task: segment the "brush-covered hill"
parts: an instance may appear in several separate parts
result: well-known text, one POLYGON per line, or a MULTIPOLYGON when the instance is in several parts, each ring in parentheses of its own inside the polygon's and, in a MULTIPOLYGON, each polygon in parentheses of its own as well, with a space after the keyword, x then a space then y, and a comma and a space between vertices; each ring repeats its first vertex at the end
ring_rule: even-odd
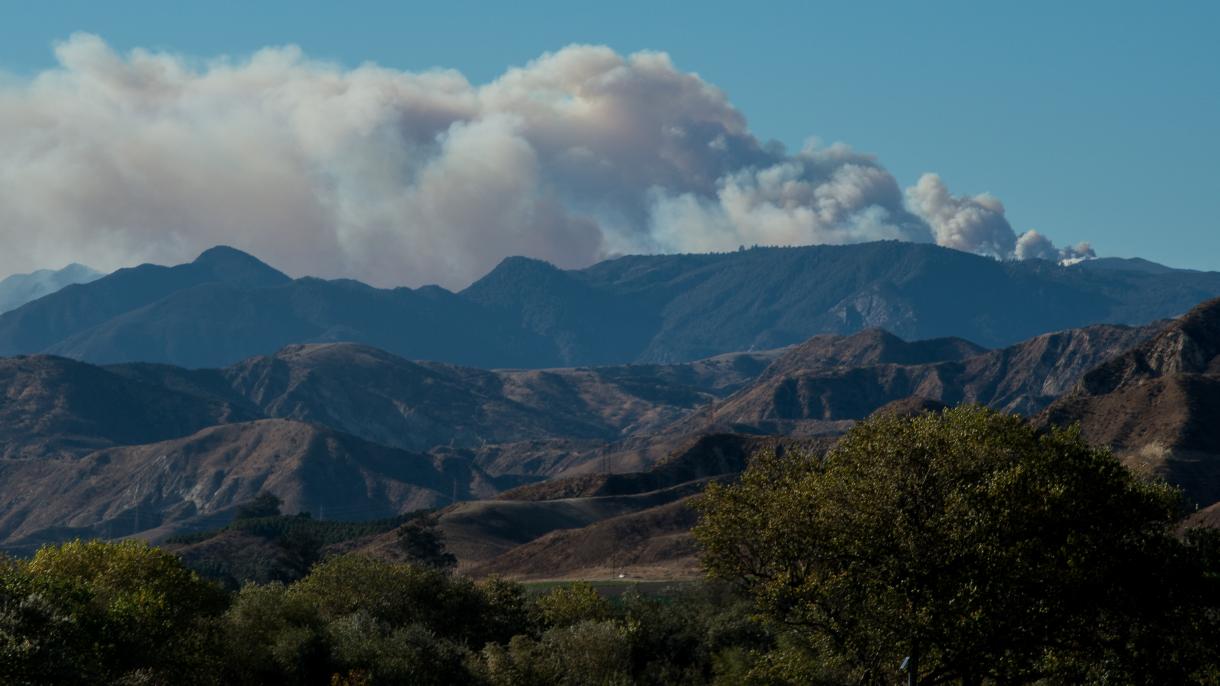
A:
POLYGON ((1183 489, 1190 500, 1204 509, 1220 500, 1220 299, 1203 303, 1139 346, 1085 374, 1077 385, 1047 409, 1039 421, 1061 425, 1079 421, 1086 440, 1111 447, 1132 467, 1157 473, 1183 489))
POLYGON ((498 576, 516 579, 605 579, 626 576, 658 580, 698 578, 702 572, 699 547, 690 532, 699 519, 691 504, 695 496, 687 496, 670 503, 597 521, 578 529, 558 529, 527 543, 515 547, 491 559, 471 566, 466 573, 476 577, 498 576))
POLYGON ((351 344, 290 346, 272 356, 252 358, 222 372, 231 387, 267 415, 325 424, 385 444, 423 451, 439 445, 467 448, 539 439, 609 439, 666 424, 752 380, 765 366, 771 354, 745 354, 681 365, 506 371, 492 371, 441 364, 412 362, 374 348, 351 344))
POLYGON ((104 447, 154 442, 189 434, 212 425, 256 418, 258 414, 236 398, 203 395, 131 378, 100 367, 54 356, 32 356, 16 358, 0 358, 0 458, 40 458, 74 455, 104 447))
POLYGON ((930 245, 881 242, 855 245, 756 249, 724 254, 628 256, 576 270, 562 270, 540 261, 513 257, 458 294, 437 287, 378 289, 350 280, 293 279, 232 248, 211 249, 189 264, 170 267, 147 265, 119 271, 88 284, 72 286, 0 316, 0 354, 53 353, 97 363, 156 362, 195 368, 224 366, 292 344, 344 341, 364 343, 407 358, 489 368, 536 368, 693 361, 735 351, 767 350, 796 344, 818 334, 848 334, 879 327, 907 340, 955 337, 990 347, 1006 346, 1043 333, 1099 323, 1138 325, 1181 314, 1198 301, 1220 294, 1220 273, 1167 269, 1115 260, 1099 267, 1062 266, 1042 261, 1004 262, 930 245))
POLYGON ((985 353, 986 348, 959 338, 945 338, 914 341, 907 341, 883 329, 868 329, 847 336, 827 335, 816 336, 785 351, 768 368, 765 374, 767 378, 806 372, 814 372, 888 364, 907 365, 930 364, 947 361, 959 361, 985 353))
MULTIPOLYGON (((693 568, 693 543, 689 534, 693 514, 689 509, 690 500, 711 481, 730 479, 743 470, 754 451, 791 445, 786 439, 721 434, 692 439, 647 472, 595 474, 561 478, 508 491, 492 499, 455 504, 438 512, 438 528, 444 534, 447 548, 457 556, 462 571, 475 576, 502 575, 518 578, 575 578, 608 575, 607 567, 660 577, 686 577, 693 568), (602 554, 615 549, 614 563, 602 554)), ((391 558, 402 556, 393 532, 372 537, 352 547, 368 554, 391 558)))
POLYGON ((55 356, 0 358, 0 544, 18 547, 72 535, 148 535, 223 522, 233 507, 267 489, 284 500, 290 512, 306 510, 328 518, 363 519, 491 495, 540 477, 547 465, 530 462, 530 445, 601 446, 640 429, 664 425, 754 379, 775 353, 731 355, 683 365, 508 371, 499 372, 406 360, 374 348, 352 344, 297 345, 223 369, 194 370, 146 363, 102 367, 55 356), (478 465, 483 450, 503 444, 523 452, 524 462, 505 462, 495 476, 478 465))
POLYGON ((160 387, 211 402, 240 407, 249 414, 323 424, 381 444, 413 450, 438 448, 469 449, 516 443, 603 441, 663 427, 715 398, 723 397, 753 381, 781 351, 733 354, 684 364, 529 370, 486 370, 436 363, 411 361, 375 348, 351 343, 291 345, 271 355, 254 357, 220 370, 191 370, 159 364, 124 364, 103 368, 109 373, 147 387, 160 387))
POLYGON ((237 507, 268 491, 282 498, 285 513, 309 512, 322 519, 369 520, 390 517, 404 512, 493 495, 503 487, 467 461, 408 452, 365 442, 355 437, 316 425, 272 419, 210 427, 183 438, 141 445, 106 448, 75 459, 0 460, 0 484, 20 484, 20 488, 5 488, 0 497, 0 537, 9 549, 24 550, 43 542, 78 536, 119 537, 136 534, 154 540, 175 531, 214 527, 232 518, 237 507))
POLYGON ((989 351, 956 339, 906 342, 884 331, 872 330, 845 337, 818 336, 780 355, 757 381, 724 400, 689 416, 674 428, 679 433, 695 433, 710 430, 727 430, 766 434, 812 435, 837 432, 889 404, 913 398, 949 406, 965 403, 983 404, 1007 412, 1031 415, 1040 411, 1079 380, 1089 370, 1154 335, 1164 324, 1141 327, 1099 325, 1041 335, 1007 348, 989 351))

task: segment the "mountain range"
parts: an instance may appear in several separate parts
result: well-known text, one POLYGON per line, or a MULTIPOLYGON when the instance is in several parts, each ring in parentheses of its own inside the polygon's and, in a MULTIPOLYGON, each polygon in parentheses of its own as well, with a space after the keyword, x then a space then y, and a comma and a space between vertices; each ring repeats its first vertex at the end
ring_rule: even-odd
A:
POLYGON ((988 347, 1004 347, 1043 333, 1099 323, 1139 325, 1180 314, 1204 299, 1220 294, 1220 273, 1176 270, 1140 260, 1094 260, 1067 267, 1043 261, 1004 262, 926 244, 882 242, 855 245, 760 248, 720 254, 630 256, 609 260, 581 270, 562 270, 538 260, 511 258, 457 294, 437 287, 378 289, 350 280, 294 279, 233 248, 213 248, 191 263, 170 267, 146 265, 118 271, 88 284, 70 286, 0 316, 0 355, 48 353, 95 363, 157 362, 192 368, 225 366, 293 344, 345 341, 363 343, 403 357, 486 368, 538 368, 637 363, 660 364, 691 361, 731 352, 772 349, 795 344, 817 334, 846 334, 877 327, 909 340, 955 337, 988 347))
MULTIPOLYGON (((819 335, 796 347, 726 355, 690 363, 497 371, 411 361, 368 346, 346 343, 295 345, 224 368, 194 370, 148 362, 101 366, 43 354, 0 361, 0 483, 22 485, 0 491, 0 544, 14 551, 77 535, 162 537, 225 523, 241 505, 265 490, 280 496, 287 510, 335 519, 377 519, 424 507, 446 507, 473 499, 479 503, 443 513, 441 522, 470 553, 463 563, 490 571, 508 567, 491 559, 535 538, 488 546, 474 512, 515 531, 513 537, 571 530, 677 502, 697 493, 708 478, 727 478, 743 468, 749 449, 770 441, 825 441, 872 412, 930 407, 965 401, 1036 413, 1049 406, 1057 389, 1072 388, 1086 371, 1157 333, 1158 327, 1097 326, 1040 336, 1007 349, 988 350, 956 338, 907 342, 880 329, 846 336, 819 335), (522 506, 496 504, 501 499, 565 505, 529 505, 533 524, 511 524, 522 506)), ((689 515, 667 510, 659 520, 675 527, 689 515)))
MULTIPOLYGON (((857 246, 751 250, 725 254, 619 258, 576 272, 514 257, 459 294, 435 288, 381 290, 351 281, 290 278, 245 253, 217 247, 186 266, 139 266, 44 296, 0 317, 0 466, 0 548, 18 553, 74 536, 137 536, 155 541, 195 531, 187 554, 205 566, 251 543, 250 532, 209 535, 261 492, 279 496, 287 513, 310 512, 319 520, 384 520, 423 508, 436 509, 440 527, 467 574, 542 578, 630 573, 657 577, 690 575, 696 569, 690 502, 709 481, 732 479, 758 448, 826 450, 853 423, 880 411, 909 413, 973 402, 1028 416, 1040 426, 1078 422, 1088 440, 1112 448, 1127 464, 1180 485, 1197 511, 1192 521, 1220 523, 1220 441, 1214 418, 1220 403, 1220 299, 1188 305, 1220 291, 1220 276, 1128 260, 1095 260, 1068 267, 1044 263, 1002 263, 929 246, 880 243, 857 246), (960 278, 993 290, 959 288, 960 278)), ((392 530, 342 545, 389 558, 400 554, 392 530)), ((276 556, 266 540, 250 549, 276 556)))

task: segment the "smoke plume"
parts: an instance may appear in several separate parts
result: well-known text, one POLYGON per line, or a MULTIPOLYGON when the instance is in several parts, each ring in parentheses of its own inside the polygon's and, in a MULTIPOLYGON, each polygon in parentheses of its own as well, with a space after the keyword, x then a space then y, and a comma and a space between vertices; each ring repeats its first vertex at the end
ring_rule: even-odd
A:
POLYGON ((572 268, 621 253, 727 250, 742 244, 850 243, 884 238, 928 242, 1001 258, 1057 255, 1041 235, 1015 237, 999 201, 989 196, 956 197, 932 174, 904 193, 892 175, 874 159, 843 146, 809 147, 793 154, 756 138, 723 92, 654 51, 622 56, 605 47, 572 45, 476 86, 456 71, 407 72, 366 64, 353 69, 309 59, 295 47, 267 48, 246 58, 203 61, 143 49, 120 55, 97 36, 77 34, 54 47, 59 66, 26 78, 0 76, 0 274, 78 260, 106 269, 141 261, 180 262, 220 242, 248 250, 290 273, 355 277, 381 285, 465 285, 509 254, 530 255, 572 268))

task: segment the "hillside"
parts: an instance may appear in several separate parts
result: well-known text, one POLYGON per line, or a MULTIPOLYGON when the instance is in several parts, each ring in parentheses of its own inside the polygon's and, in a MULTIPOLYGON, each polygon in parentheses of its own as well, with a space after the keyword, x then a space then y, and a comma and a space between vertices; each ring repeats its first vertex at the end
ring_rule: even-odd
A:
POLYGON ((467 572, 473 577, 504 576, 519 579, 604 579, 622 576, 653 579, 687 579, 700 577, 699 548, 690 532, 698 517, 691 507, 692 496, 671 503, 602 520, 581 528, 556 530, 470 567, 467 572))
POLYGON ((1144 327, 1095 326, 1041 335, 1008 348, 987 351, 954 339, 908 343, 886 332, 870 330, 844 338, 818 336, 780 356, 755 382, 730 397, 685 419, 674 429, 682 434, 721 429, 766 434, 812 435, 843 430, 851 422, 863 418, 892 402, 914 397, 947 405, 977 402, 1003 411, 1031 415, 1043 409, 1089 370, 1155 334, 1161 324, 1144 327))
POLYGON ((548 468, 529 447, 548 444, 596 448, 639 429, 664 425, 753 378, 776 353, 732 355, 685 365, 497 372, 409 361, 370 347, 348 344, 295 346, 224 369, 190 370, 165 365, 135 364, 100 367, 50 355, 0 359, 0 483, 23 485, 0 493, 0 542, 20 548, 65 536, 142 534, 153 538, 186 527, 211 526, 231 515, 231 509, 265 489, 283 498, 289 512, 308 511, 331 519, 389 516, 410 509, 486 497, 540 477, 548 468), (521 451, 522 461, 508 462, 496 477, 477 465, 488 445, 521 451), (306 467, 329 464, 332 473, 311 471, 306 467))
POLYGON ((205 396, 131 378, 91 365, 53 356, 34 356, 21 358, 0 358, 0 458, 39 458, 80 454, 107 446, 149 443, 186 435, 212 425, 255 418, 258 414, 227 398, 205 396))
POLYGON ((963 360, 987 352, 986 348, 962 339, 952 338, 933 339, 909 342, 883 329, 868 329, 846 336, 824 335, 815 336, 787 350, 766 369, 766 378, 784 376, 796 373, 871 366, 885 364, 914 365, 963 360))
POLYGON ((1066 424, 1079 421, 1086 440, 1111 447, 1132 467, 1157 473, 1183 489, 1190 501, 1203 509, 1220 500, 1220 379, 1220 299, 1201 304, 1153 338, 1086 374, 1074 388, 1050 406, 1038 420, 1044 424, 1066 424))
POLYGON ((535 260, 511 258, 458 294, 437 287, 378 289, 350 280, 291 279, 254 258, 229 248, 212 249, 190 264, 168 267, 149 265, 119 271, 88 284, 72 286, 0 316, 0 354, 53 353, 97 363, 157 362, 189 367, 221 367, 293 344, 349 341, 374 346, 403 357, 487 368, 537 368, 692 361, 735 351, 767 350, 793 345, 818 334, 844 335, 879 327, 907 340, 956 338, 989 347, 1003 347, 1040 334, 1098 323, 1140 325, 1181 314, 1199 301, 1220 294, 1220 273, 1152 268, 1140 262, 1064 267, 1042 261, 1004 262, 925 244, 881 242, 852 245, 754 249, 722 254, 627 256, 579 270, 562 270, 535 260))
MULTIPOLYGON (((520 578, 553 578, 557 575, 608 574, 603 552, 620 547, 614 559, 641 572, 646 566, 653 575, 689 577, 692 569, 689 500, 713 480, 729 479, 743 470, 753 452, 767 447, 782 449, 792 441, 725 434, 696 438, 661 460, 659 464, 644 472, 571 476, 517 488, 489 500, 461 503, 440 510, 438 522, 449 550, 457 556, 462 571, 476 576, 496 574, 520 578)), ((391 559, 401 556, 393 533, 373 537, 351 549, 391 559)), ((809 444, 812 449, 825 449, 825 444, 809 444)))
POLYGON ((463 448, 541 439, 606 440, 667 424, 694 409, 745 384, 764 368, 770 354, 740 355, 682 365, 591 368, 515 371, 490 371, 431 363, 415 363, 367 346, 348 344, 290 346, 271 356, 252 358, 220 372, 232 389, 266 415, 325 424, 382 444, 417 450, 443 446, 463 448))
POLYGON ((0 496, 0 537, 9 549, 25 549, 41 541, 73 536, 120 537, 137 533, 154 540, 173 531, 214 527, 232 517, 234 509, 265 490, 280 496, 286 513, 310 512, 322 519, 361 520, 384 518, 417 509, 452 503, 454 498, 467 499, 489 496, 501 489, 495 481, 467 462, 418 454, 375 445, 326 428, 283 420, 262 420, 208 428, 185 438, 136 446, 107 448, 73 460, 0 460, 0 482, 24 484, 22 489, 5 489, 0 496))
POLYGON ((1044 261, 1001 262, 930 245, 882 242, 856 245, 758 249, 718 255, 635 256, 604 262, 579 272, 583 278, 603 289, 634 295, 644 302, 655 302, 664 315, 663 325, 638 358, 645 360, 691 359, 721 351, 772 348, 800 342, 818 333, 847 334, 869 328, 882 328, 906 340, 958 337, 988 347, 1002 347, 1045 333, 1097 323, 1142 324, 1180 314, 1212 294, 1220 283, 1220 274, 1182 271, 1156 275, 1136 270, 1097 270, 1058 266, 1044 261))

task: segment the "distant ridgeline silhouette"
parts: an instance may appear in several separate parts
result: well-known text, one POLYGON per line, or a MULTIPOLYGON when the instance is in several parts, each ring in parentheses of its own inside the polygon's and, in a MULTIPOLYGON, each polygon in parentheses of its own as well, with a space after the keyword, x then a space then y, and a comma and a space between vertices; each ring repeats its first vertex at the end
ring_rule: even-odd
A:
POLYGON ((42 269, 28 274, 16 274, 0 280, 0 313, 8 312, 26 303, 55 292, 69 285, 89 282, 95 280, 103 275, 86 266, 74 263, 59 270, 42 269))
POLYGON ((191 263, 170 267, 146 265, 118 271, 90 283, 70 286, 0 316, 0 355, 50 353, 97 363, 162 362, 191 367, 223 366, 295 343, 353 341, 375 346, 404 357, 484 367, 539 367, 688 361, 727 352, 773 348, 796 343, 820 333, 845 334, 879 326, 908 340, 953 336, 994 348, 1043 333, 1095 323, 1141 324, 1181 314, 1200 301, 1220 294, 1220 273, 1177 270, 1141 260, 1101 259, 1066 267, 1044 261, 1004 262, 926 244, 878 242, 857 245, 762 248, 719 254, 628 256, 569 272, 530 258, 510 257, 477 282, 457 294, 438 287, 379 289, 351 280, 292 279, 251 256, 229 247, 212 248, 191 263))

